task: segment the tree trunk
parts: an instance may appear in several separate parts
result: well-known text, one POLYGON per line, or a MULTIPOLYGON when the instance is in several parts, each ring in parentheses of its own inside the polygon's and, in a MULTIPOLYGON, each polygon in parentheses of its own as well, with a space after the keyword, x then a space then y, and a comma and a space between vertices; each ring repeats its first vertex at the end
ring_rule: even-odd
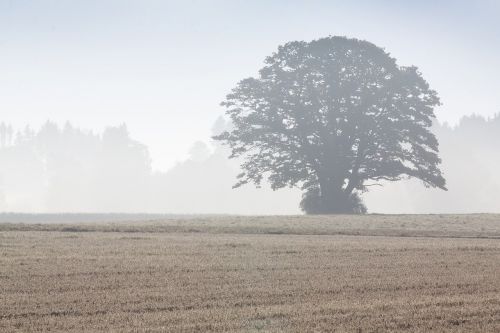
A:
POLYGON ((348 193, 343 190, 341 182, 333 180, 325 180, 320 181, 320 195, 318 200, 320 200, 319 205, 323 213, 328 214, 350 214, 355 213, 355 207, 353 207, 351 200, 351 193, 348 193))

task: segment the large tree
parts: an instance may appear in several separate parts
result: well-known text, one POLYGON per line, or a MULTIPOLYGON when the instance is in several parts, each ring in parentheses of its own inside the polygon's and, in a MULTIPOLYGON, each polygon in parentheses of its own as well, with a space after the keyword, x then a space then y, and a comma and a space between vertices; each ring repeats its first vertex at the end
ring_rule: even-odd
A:
POLYGON ((263 179, 267 178, 273 189, 300 186, 304 192, 301 207, 307 213, 361 213, 367 211, 358 194, 381 181, 393 181, 411 177, 419 179, 427 186, 445 189, 445 181, 439 168, 438 142, 430 130, 434 117, 434 107, 440 104, 437 93, 431 89, 416 67, 400 67, 389 54, 370 42, 342 37, 329 37, 309 42, 299 41, 286 43, 265 60, 265 64, 257 77, 241 80, 222 104, 233 123, 233 128, 215 137, 231 148, 231 157, 242 157, 242 172, 235 187, 251 182, 259 186, 263 179))

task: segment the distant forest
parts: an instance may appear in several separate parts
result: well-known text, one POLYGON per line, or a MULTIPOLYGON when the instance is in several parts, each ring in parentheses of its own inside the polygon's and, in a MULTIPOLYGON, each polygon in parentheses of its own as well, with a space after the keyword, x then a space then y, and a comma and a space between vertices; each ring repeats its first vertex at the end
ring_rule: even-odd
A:
MULTIPOLYGON (((238 170, 238 161, 229 160, 227 150, 214 142, 209 146, 199 141, 193 145, 189 158, 166 172, 154 172, 151 167, 151 159, 147 147, 131 138, 126 126, 110 127, 99 134, 77 128, 68 123, 62 128, 54 123, 48 122, 38 130, 27 128, 22 131, 16 131, 8 124, 0 123, 0 211, 42 212, 110 212, 173 213, 177 214, 202 213, 271 214, 299 213, 300 191, 293 189, 274 192, 268 188, 256 189, 250 186, 232 190, 238 170)), ((500 114, 490 119, 479 116, 470 116, 462 118, 458 125, 436 124, 433 129, 440 142, 440 154, 443 160, 442 169, 447 180, 448 192, 426 189, 417 181, 407 181, 389 184, 373 189, 364 195, 371 212, 388 213, 441 213, 500 212, 500 148, 500 114)), ((214 126, 214 135, 224 130, 229 125, 220 117, 214 126)))

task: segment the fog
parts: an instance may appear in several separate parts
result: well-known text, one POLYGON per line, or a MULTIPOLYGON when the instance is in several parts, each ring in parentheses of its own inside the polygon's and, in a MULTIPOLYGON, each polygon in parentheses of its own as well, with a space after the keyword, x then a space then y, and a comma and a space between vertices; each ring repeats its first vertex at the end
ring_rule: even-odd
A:
POLYGON ((165 171, 186 158, 190 146, 197 140, 208 142, 211 124, 223 111, 219 104, 239 80, 256 74, 263 64, 264 59, 285 42, 297 40, 307 41, 331 35, 354 37, 372 42, 390 52, 402 66, 417 65, 431 87, 437 91, 443 104, 435 109, 438 119, 455 125, 461 117, 476 112, 488 117, 499 111, 497 94, 500 83, 500 45, 499 2, 491 0, 473 1, 330 1, 321 0, 313 1, 233 1, 223 0, 201 1, 108 1, 86 0, 60 1, 18 1, 0 0, 0 120, 19 128, 29 125, 38 129, 49 119, 63 126, 65 122, 101 133, 107 127, 126 123, 133 138, 147 145, 151 154, 153 169, 165 171))
POLYGON ((433 130, 440 143, 440 155, 442 159, 442 170, 447 182, 448 191, 426 188, 418 181, 404 181, 397 183, 390 183, 372 190, 364 196, 367 204, 373 212, 390 213, 465 213, 500 212, 500 151, 499 147, 500 139, 500 115, 487 119, 481 116, 471 115, 461 119, 458 125, 452 127, 446 124, 436 124, 433 130))
MULTIPOLYGON (((260 190, 250 187, 232 190, 238 171, 238 163, 227 159, 228 151, 214 144, 209 146, 201 142, 195 143, 189 153, 189 157, 166 172, 153 172, 151 166, 151 159, 147 147, 131 138, 125 125, 107 128, 99 134, 75 127, 68 123, 62 128, 48 121, 42 128, 34 130, 28 127, 22 131, 15 132, 10 125, 0 124, 0 175, 1 188, 0 205, 1 211, 40 213, 44 212, 145 213, 173 213, 182 214, 195 213, 274 214, 297 213, 298 191, 274 192, 264 188, 260 190)), ((225 126, 221 117, 214 126, 218 128, 225 126)))
MULTIPOLYGON (((132 138, 125 125, 108 127, 100 134, 68 124, 61 126, 48 122, 40 128, 13 129, 10 124, 0 123, 0 210, 6 212, 55 213, 65 212, 124 213, 217 214, 291 214, 300 213, 298 206, 301 196, 300 189, 285 189, 274 191, 264 184, 259 190, 250 184, 233 190, 239 170, 239 161, 228 159, 229 151, 214 141, 209 144, 197 141, 188 152, 189 157, 165 172, 153 171, 148 147, 132 138)), ((500 174, 498 170, 500 163, 500 115, 489 119, 473 115, 461 119, 458 125, 436 124, 433 130, 440 142, 440 154, 443 160, 442 169, 447 180, 448 191, 425 188, 419 181, 411 180, 383 184, 362 195, 371 213, 447 213, 500 212, 500 174)), ((214 123, 212 134, 217 134, 231 125, 221 117, 214 123)))
POLYGON ((309 41, 328 36, 344 36, 368 41, 387 51, 402 66, 415 66, 439 97, 434 112, 436 119, 433 129, 440 143, 441 166, 448 191, 426 188, 417 179, 375 185, 361 195, 370 213, 449 213, 500 212, 500 123, 498 95, 500 84, 500 45, 499 2, 490 0, 471 2, 446 0, 397 3, 388 1, 225 1, 129 1, 126 5, 121 1, 0 1, 0 189, 0 212, 51 213, 250 214, 298 214, 303 192, 297 188, 285 188, 274 192, 265 181, 260 189, 250 185, 234 189, 242 160, 228 158, 230 150, 211 138, 232 126, 220 104, 240 80, 258 75, 265 59, 285 43, 292 41, 309 41))

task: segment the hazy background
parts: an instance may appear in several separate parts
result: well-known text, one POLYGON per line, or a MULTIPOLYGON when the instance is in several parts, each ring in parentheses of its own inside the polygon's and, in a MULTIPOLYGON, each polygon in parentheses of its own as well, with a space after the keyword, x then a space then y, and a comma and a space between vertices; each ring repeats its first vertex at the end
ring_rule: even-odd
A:
POLYGON ((212 143, 209 136, 228 125, 219 117, 223 112, 219 104, 238 80, 257 73, 265 57, 289 40, 309 40, 330 35, 344 35, 368 40, 386 49, 403 65, 417 65, 433 89, 437 90, 443 103, 436 111, 439 122, 436 129, 442 148, 443 168, 449 184, 450 192, 426 191, 421 185, 412 182, 377 188, 365 196, 370 212, 500 212, 499 150, 500 127, 498 118, 487 120, 500 111, 498 93, 500 86, 500 3, 494 0, 474 1, 184 1, 14 1, 0 0, 0 122, 4 122, 0 155, 0 210, 39 212, 81 211, 103 212, 238 213, 261 214, 298 212, 299 192, 290 190, 274 192, 248 187, 231 191, 238 163, 226 161, 226 151, 212 143), (484 116, 464 118, 473 114, 484 116))

